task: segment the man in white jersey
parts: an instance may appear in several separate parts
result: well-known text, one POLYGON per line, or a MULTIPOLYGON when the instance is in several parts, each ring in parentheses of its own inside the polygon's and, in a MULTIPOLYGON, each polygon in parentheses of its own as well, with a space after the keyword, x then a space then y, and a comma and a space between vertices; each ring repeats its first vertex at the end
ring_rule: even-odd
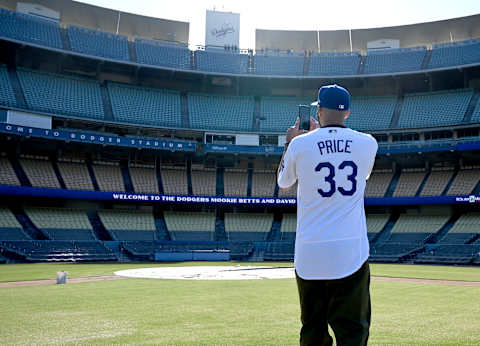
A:
POLYGON ((347 90, 337 85, 330 85, 320 88, 317 101, 311 105, 317 105, 318 124, 314 119, 310 118, 310 132, 299 130, 299 119, 287 132, 285 149, 278 171, 278 184, 280 188, 289 188, 298 180, 297 201, 297 224, 295 250, 295 266, 301 309, 300 345, 332 345, 332 339, 328 332, 328 324, 332 327, 338 345, 367 345, 371 314, 369 289, 370 275, 368 260, 369 252, 364 205, 364 193, 366 182, 371 172, 378 147, 376 140, 372 136, 344 127, 344 121, 349 115, 350 96, 347 90))

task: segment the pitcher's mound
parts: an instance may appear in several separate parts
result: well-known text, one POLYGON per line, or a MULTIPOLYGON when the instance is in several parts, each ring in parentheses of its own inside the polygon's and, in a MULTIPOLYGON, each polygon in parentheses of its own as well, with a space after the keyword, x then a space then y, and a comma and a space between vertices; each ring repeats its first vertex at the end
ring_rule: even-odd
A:
POLYGON ((134 269, 118 271, 113 274, 124 277, 139 278, 173 279, 190 280, 241 280, 264 279, 280 279, 295 278, 294 267, 279 267, 257 266, 194 266, 192 267, 170 267, 148 268, 134 269))

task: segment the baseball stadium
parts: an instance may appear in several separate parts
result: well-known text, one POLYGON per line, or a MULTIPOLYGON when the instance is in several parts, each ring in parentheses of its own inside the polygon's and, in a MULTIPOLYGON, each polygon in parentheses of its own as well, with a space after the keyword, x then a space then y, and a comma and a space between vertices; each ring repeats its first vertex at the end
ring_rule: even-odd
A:
POLYGON ((369 345, 480 345, 480 14, 415 24, 364 29, 311 31, 256 29, 254 47, 239 47, 240 14, 206 10, 205 45, 192 45, 190 22, 140 15, 69 0, 0 1, 0 344, 16 344, 297 345, 301 321, 293 265, 296 231, 297 186, 285 191, 277 185, 277 171, 284 149, 287 129, 296 122, 299 104, 310 105, 322 85, 337 84, 349 89, 351 101, 347 127, 373 135, 379 144, 375 164, 365 190, 365 212, 370 247, 372 314, 369 345))

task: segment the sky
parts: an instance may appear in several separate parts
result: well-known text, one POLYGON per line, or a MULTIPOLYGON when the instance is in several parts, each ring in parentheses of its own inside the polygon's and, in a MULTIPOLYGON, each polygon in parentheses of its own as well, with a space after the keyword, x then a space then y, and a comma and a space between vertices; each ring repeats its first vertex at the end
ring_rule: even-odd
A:
POLYGON ((294 30, 325 30, 358 29, 402 25, 426 22, 466 16, 480 13, 480 0, 380 0, 319 0, 315 1, 305 0, 290 1, 280 0, 275 1, 267 0, 125 0, 76 0, 78 1, 116 10, 165 19, 184 21, 190 23, 189 44, 192 46, 205 44, 205 11, 215 9, 219 11, 235 12, 240 14, 240 48, 255 48, 255 29, 294 30))

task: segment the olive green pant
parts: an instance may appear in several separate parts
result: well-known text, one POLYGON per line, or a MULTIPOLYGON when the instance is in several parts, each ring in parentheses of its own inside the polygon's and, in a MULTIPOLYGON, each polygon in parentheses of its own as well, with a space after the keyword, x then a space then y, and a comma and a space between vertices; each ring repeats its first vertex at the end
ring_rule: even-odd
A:
POLYGON ((332 345, 332 338, 328 331, 328 324, 332 328, 338 346, 350 345, 355 346, 366 345, 368 341, 371 316, 371 305, 369 288, 370 284, 370 268, 367 260, 358 271, 345 278, 333 280, 305 280, 296 275, 297 284, 300 301, 302 327, 300 333, 300 345, 332 345))

